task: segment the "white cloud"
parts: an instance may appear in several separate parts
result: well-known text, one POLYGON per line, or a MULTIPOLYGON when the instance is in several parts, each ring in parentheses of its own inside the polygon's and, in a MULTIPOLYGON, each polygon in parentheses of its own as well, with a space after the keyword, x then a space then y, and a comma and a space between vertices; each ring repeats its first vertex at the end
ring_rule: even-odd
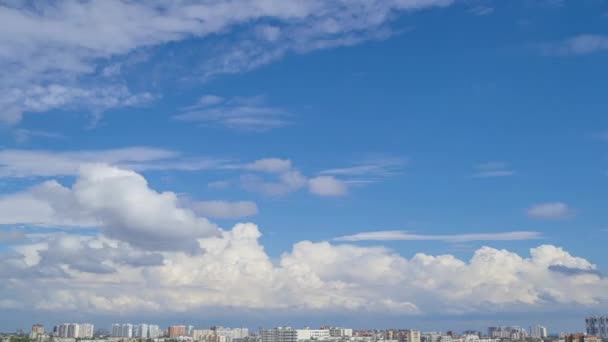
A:
POLYGON ((212 201, 197 201, 188 203, 188 207, 190 208, 198 214, 203 216, 212 218, 233 219, 247 217, 256 215, 258 212, 258 208, 255 202, 247 201, 237 201, 233 202, 227 201, 214 200, 212 201))
POLYGON ((339 176, 356 177, 377 178, 397 175, 402 172, 402 169, 406 162, 404 159, 398 158, 381 158, 379 159, 372 159, 353 166, 342 168, 327 169, 320 172, 321 175, 328 175, 339 176))
POLYGON ((376 182, 383 178, 395 175, 399 173, 405 161, 398 158, 375 159, 349 167, 329 169, 319 172, 317 176, 306 176, 292 164, 291 160, 278 158, 265 158, 243 165, 231 165, 226 167, 230 169, 237 169, 256 172, 261 174, 245 174, 240 177, 241 186, 246 190, 275 196, 283 195, 306 188, 310 193, 321 196, 338 196, 347 195, 350 185, 358 185, 376 182))
POLYGON ((508 164, 504 162, 486 162, 488 163, 479 164, 475 166, 475 171, 473 174, 473 178, 485 178, 506 177, 514 175, 515 172, 509 168, 508 164))
POLYGON ((289 124, 288 117, 292 115, 287 111, 283 109, 267 105, 265 100, 262 96, 254 97, 235 97, 227 100, 213 95, 204 95, 196 105, 185 108, 183 111, 175 115, 174 118, 181 121, 206 123, 222 125, 228 128, 251 131, 266 131, 270 129, 281 127, 289 124))
POLYGON ((542 51, 546 54, 553 55, 570 56, 585 55, 608 50, 608 36, 593 34, 582 34, 554 43, 550 43, 541 45, 542 51))
POLYGON ((560 202, 551 202, 547 203, 542 203, 534 205, 527 209, 526 212, 529 217, 537 219, 546 219, 550 220, 561 219, 572 217, 575 213, 566 203, 560 202))
POLYGON ((9 94, 0 97, 0 108, 4 111, 0 113, 0 121, 11 124, 19 122, 23 112, 43 112, 58 108, 67 107, 78 108, 85 107, 94 112, 101 112, 111 108, 127 106, 137 106, 149 102, 153 99, 153 95, 149 93, 133 94, 124 86, 114 86, 90 88, 82 88, 57 84, 52 84, 47 86, 35 86, 25 89, 12 89, 9 94))
POLYGON ((70 176, 78 174, 80 165, 90 163, 102 163, 113 164, 137 170, 200 170, 219 167, 224 161, 218 160, 197 158, 193 159, 185 158, 178 152, 164 149, 147 147, 128 147, 119 149, 97 150, 86 150, 62 152, 39 150, 0 150, 0 177, 70 176))
POLYGON ((245 165, 243 169, 254 171, 264 172, 271 173, 280 173, 288 171, 292 169, 292 165, 291 161, 287 159, 273 158, 266 158, 264 159, 260 159, 253 162, 245 165))
POLYGON ((20 129, 14 129, 13 133, 15 137, 15 141, 20 144, 28 143, 32 138, 55 139, 65 139, 65 136, 61 134, 52 132, 38 130, 20 129))
POLYGON ((345 183, 339 180, 332 176, 320 176, 309 179, 309 188, 310 192, 322 196, 341 196, 347 194, 347 187, 345 183))
MULTIPOLYGON (((203 50, 207 54, 200 57, 201 65, 184 71, 187 76, 209 77, 215 74, 245 71, 272 62, 290 52, 301 53, 317 49, 339 46, 347 46, 373 39, 381 39, 391 34, 389 24, 399 13, 451 5, 453 0, 357 0, 345 4, 341 1, 269 2, 265 0, 163 2, 159 1, 127 1, 119 0, 74 2, 62 0, 48 4, 37 3, 33 5, 23 1, 1 2, 0 7, 0 21, 4 24, 0 35, 0 67, 9 76, 0 80, 0 121, 17 123, 25 112, 32 112, 68 107, 89 108, 95 111, 149 101, 150 92, 133 93, 121 82, 114 79, 123 72, 121 61, 142 48, 158 46, 164 43, 195 39, 202 40, 212 34, 217 34, 219 43, 203 50), (232 33, 234 27, 238 27, 243 36, 223 41, 224 35, 232 33)), ((279 119, 257 119, 255 125, 268 128, 283 124, 279 119)), ((245 124, 241 121, 230 123, 238 127, 245 124)))
POLYGON ((378 231, 364 232, 340 237, 333 239, 336 241, 348 241, 352 242, 357 241, 442 241, 454 243, 476 241, 513 241, 538 239, 542 237, 542 233, 530 231, 516 231, 496 233, 450 234, 452 235, 437 235, 415 234, 397 230, 391 230, 387 231, 378 231))
POLYGON ((241 176, 241 184, 244 189, 249 191, 262 193, 267 195, 278 196, 284 195, 298 190, 306 186, 307 182, 307 178, 302 175, 299 170, 288 170, 277 175, 278 179, 269 181, 258 175, 245 175, 241 176))
POLYGON ((127 242, 134 246, 162 250, 166 249, 177 250, 197 251, 195 239, 216 234, 219 228, 202 217, 197 216, 192 210, 180 207, 177 196, 171 192, 158 193, 149 187, 145 179, 137 173, 100 164, 88 164, 81 167, 80 175, 72 188, 67 188, 54 181, 48 181, 25 191, 0 198, 0 224, 24 224, 44 226, 91 226, 98 227, 109 237, 127 242))
POLYGON ((599 309, 608 303, 608 280, 596 273, 597 266, 556 246, 544 245, 531 249, 528 257, 508 251, 485 247, 478 249, 468 261, 449 255, 431 255, 419 253, 408 259, 384 247, 364 247, 347 244, 334 245, 327 242, 300 241, 274 261, 259 242, 260 232, 255 224, 238 224, 232 230, 222 231, 220 236, 199 239, 203 253, 194 255, 176 251, 162 251, 162 259, 119 242, 102 237, 70 238, 52 236, 36 244, 19 246, 11 257, 0 258, 0 274, 12 281, 0 283, 0 301, 17 300, 23 305, 38 310, 54 311, 77 310, 87 313, 138 313, 144 308, 150 313, 185 312, 199 312, 207 308, 218 308, 328 312, 355 314, 361 311, 406 314, 445 314, 507 312, 514 310, 531 310, 552 311, 562 305, 599 309))
POLYGON ((490 15, 496 10, 493 7, 481 5, 477 5, 479 6, 470 7, 469 12, 475 15, 481 16, 485 16, 490 15))

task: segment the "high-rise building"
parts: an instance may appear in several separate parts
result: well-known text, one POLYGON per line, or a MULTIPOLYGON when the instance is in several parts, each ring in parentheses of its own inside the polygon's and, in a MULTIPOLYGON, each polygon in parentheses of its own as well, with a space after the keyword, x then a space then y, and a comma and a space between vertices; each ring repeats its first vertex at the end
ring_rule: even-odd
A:
POLYGON ((297 342, 298 336, 297 330, 290 327, 275 327, 277 328, 265 329, 260 329, 260 336, 261 342, 297 342))
POLYGON ((592 335, 597 336, 603 338, 608 338, 608 316, 590 316, 585 318, 586 326, 586 331, 588 335, 592 335))
POLYGON ((44 333, 44 326, 40 324, 36 324, 32 325, 30 336, 32 339, 36 339, 39 335, 43 335, 44 333))
POLYGON ((518 340, 525 339, 528 335, 526 330, 517 326, 499 326, 495 327, 488 327, 488 333, 489 337, 494 338, 502 338, 514 340, 518 340))
POLYGON ((169 326, 168 329, 168 333, 169 337, 173 337, 186 336, 186 326, 181 325, 179 326, 169 326))
POLYGON ((162 332, 159 326, 157 325, 153 325, 149 324, 148 327, 148 337, 151 338, 156 338, 161 336, 162 332))
POLYGON ((140 338, 145 339, 149 338, 149 329, 148 324, 147 324, 141 323, 143 324, 135 325, 133 327, 133 331, 132 336, 135 338, 140 338))
POLYGON ((53 330, 53 335, 64 338, 92 338, 94 333, 94 325, 89 323, 84 323, 80 324, 76 323, 64 323, 56 326, 53 330))
POLYGON ((542 339, 547 337, 547 328, 541 325, 535 325, 537 326, 530 327, 530 336, 534 338, 538 338, 542 339))
POLYGON ((131 338, 133 337, 134 327, 132 324, 113 324, 112 326, 112 330, 111 337, 131 338))
POLYGON ((78 324, 79 328, 79 332, 77 336, 74 337, 81 338, 92 338, 94 334, 94 325, 89 323, 85 323, 81 324, 78 324))

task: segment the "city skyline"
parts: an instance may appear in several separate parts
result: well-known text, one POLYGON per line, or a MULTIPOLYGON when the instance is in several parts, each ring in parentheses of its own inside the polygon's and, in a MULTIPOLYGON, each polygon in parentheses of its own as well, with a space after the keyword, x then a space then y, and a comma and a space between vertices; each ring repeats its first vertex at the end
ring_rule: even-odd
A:
POLYGON ((123 0, 0 0, 0 279, 0 331, 41 323, 89 321, 104 327, 117 322, 157 322, 161 327, 185 321, 197 326, 319 326, 328 322, 336 326, 466 330, 498 325, 525 327, 541 324, 550 331, 584 331, 583 317, 608 315, 608 118, 605 91, 608 87, 608 2, 596 0, 123 0))

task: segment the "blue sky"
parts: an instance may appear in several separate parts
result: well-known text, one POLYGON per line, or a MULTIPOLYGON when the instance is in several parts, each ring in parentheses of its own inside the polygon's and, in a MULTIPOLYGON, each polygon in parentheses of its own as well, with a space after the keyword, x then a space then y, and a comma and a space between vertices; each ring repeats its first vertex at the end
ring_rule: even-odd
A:
POLYGON ((324 317, 334 317, 340 324, 355 325, 409 322, 427 329, 481 328, 492 323, 536 324, 581 331, 583 315, 607 311, 605 245, 608 239, 608 216, 606 206, 608 127, 604 97, 608 43, 608 6, 601 1, 411 1, 370 2, 367 9, 340 0, 302 5, 267 1, 203 4, 187 2, 158 6, 121 2, 53 3, 34 8, 19 2, 1 3, 0 13, 10 24, 0 39, 0 64, 7 72, 0 84, 0 175, 1 251, 5 256, 0 272, 12 282, 0 286, 0 329, 29 325, 25 316, 99 320, 137 320, 143 308, 151 321, 185 320, 213 324, 213 319, 194 315, 212 309, 223 324, 256 324, 263 312, 263 324, 319 325, 324 317), (416 253, 460 260, 466 277, 479 277, 479 267, 490 275, 479 278, 478 287, 468 288, 465 280, 415 258, 416 253), (149 273, 159 276, 160 288, 138 293, 128 284, 105 292, 87 283, 95 277, 108 284, 148 279, 149 273), (193 291, 178 310, 168 310, 161 298, 182 285, 193 291), (206 291, 214 277, 225 279, 219 298, 206 291), (440 285, 426 292, 410 282, 428 282, 429 277, 440 285), (361 266, 360 274, 332 275, 332 270, 361 266), (257 276, 237 267, 229 276, 212 271, 243 264, 257 276), (234 283, 261 282, 243 295, 234 283), (295 274, 306 275, 297 286, 280 285, 295 274), (48 286, 29 297, 31 283, 48 286), (245 230, 232 230, 238 222, 252 222, 245 230), (82 254, 93 248, 95 257, 82 261, 82 254), (395 279, 389 285, 376 281, 390 275, 395 279), (267 293, 268 278, 278 287, 267 293), (547 281, 556 287, 543 294, 547 281))

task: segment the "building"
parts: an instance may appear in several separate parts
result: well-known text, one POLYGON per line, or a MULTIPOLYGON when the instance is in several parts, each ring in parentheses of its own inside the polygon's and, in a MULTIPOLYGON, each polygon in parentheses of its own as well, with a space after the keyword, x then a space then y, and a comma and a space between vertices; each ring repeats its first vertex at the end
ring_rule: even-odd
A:
POLYGON ((298 329, 296 330, 297 334, 297 340, 325 340, 330 338, 330 330, 326 329, 314 329, 307 328, 303 329, 298 329))
POLYGON ((170 337, 174 337, 187 336, 186 331, 187 327, 183 325, 178 325, 180 326, 169 326, 168 329, 168 336, 170 337))
POLYGON ((44 326, 40 324, 34 324, 31 329, 30 338, 35 339, 39 336, 44 334, 44 326))
POLYGON ((488 327, 488 336, 492 338, 501 338, 515 340, 520 340, 525 339, 528 335, 526 330, 521 328, 517 326, 499 326, 495 327, 488 327))
POLYGON ((248 328, 232 328, 216 327, 212 327, 214 328, 210 328, 215 332, 216 335, 220 336, 224 336, 230 339, 231 340, 237 339, 241 339, 249 336, 249 332, 248 328))
POLYGON ((132 324, 113 324, 112 327, 111 337, 127 338, 131 338, 133 337, 134 327, 132 324))
POLYGON ((297 342, 298 338, 297 330, 290 327, 276 327, 278 328, 264 329, 260 329, 260 338, 261 342, 297 342))
POLYGON ((145 339, 149 338, 149 331, 148 324, 147 324, 141 323, 143 324, 135 325, 134 324, 133 329, 132 336, 135 338, 140 338, 145 339))
POLYGON ((565 336, 564 341, 565 342, 601 342, 601 341, 597 336, 589 335, 579 333, 577 334, 570 334, 565 336))
POLYGON ((210 336, 215 334, 215 331, 211 329, 193 329, 192 334, 192 336, 193 340, 197 341, 208 340, 210 336))
POLYGON ((79 329, 78 327, 79 332, 77 336, 74 336, 74 338, 92 338, 94 334, 94 325, 89 323, 84 323, 82 324, 78 324, 79 329))
POLYGON ((162 335, 162 331, 158 325, 154 325, 150 324, 148 326, 148 337, 152 339, 160 337, 162 335))
POLYGON ((334 338, 351 337, 353 336, 353 330, 348 328, 336 327, 330 327, 329 330, 330 337, 334 338))
POLYGON ((397 340, 400 342, 421 342, 421 335, 419 331, 413 330, 399 330, 399 332, 397 336, 397 340))
POLYGON ((537 326, 530 327, 530 336, 533 338, 543 339, 547 337, 547 331, 546 327, 539 325, 535 325, 537 326))
POLYGON ((78 338, 93 338, 94 325, 89 323, 81 323, 83 324, 75 323, 64 323, 54 327, 53 331, 53 335, 58 337, 75 339, 78 338))
POLYGON ((586 325, 586 331, 588 335, 592 335, 597 336, 603 338, 608 338, 608 316, 589 316, 591 317, 586 317, 585 321, 586 325))

